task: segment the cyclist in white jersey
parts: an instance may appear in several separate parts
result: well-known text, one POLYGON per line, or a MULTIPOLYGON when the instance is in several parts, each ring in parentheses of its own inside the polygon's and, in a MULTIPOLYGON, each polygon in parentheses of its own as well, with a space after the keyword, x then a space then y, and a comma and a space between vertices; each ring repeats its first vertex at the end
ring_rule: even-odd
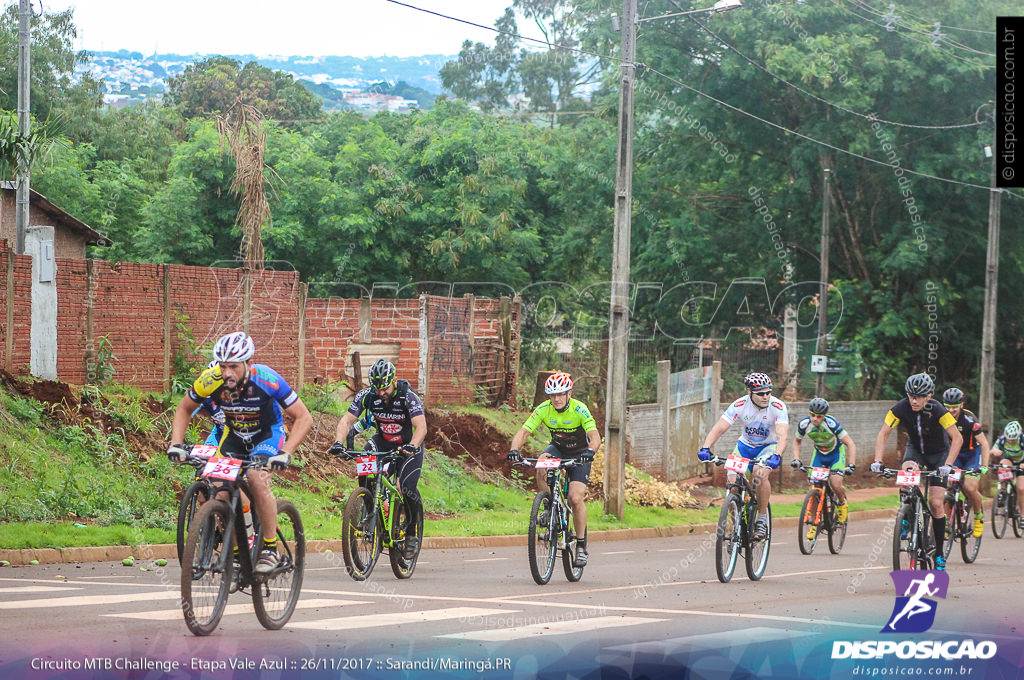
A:
MULTIPOLYGON (((698 453, 698 460, 709 461, 713 456, 711 448, 725 432, 737 421, 742 421, 742 432, 733 453, 755 462, 753 483, 757 491, 758 517, 755 526, 755 538, 762 538, 767 530, 767 508, 771 492, 769 476, 771 470, 777 468, 788 444, 788 412, 784 402, 771 396, 772 384, 770 377, 762 373, 752 373, 745 377, 744 382, 748 389, 748 395, 733 402, 707 435, 703 447, 698 453)), ((729 473, 729 483, 733 480, 733 473, 729 473)))

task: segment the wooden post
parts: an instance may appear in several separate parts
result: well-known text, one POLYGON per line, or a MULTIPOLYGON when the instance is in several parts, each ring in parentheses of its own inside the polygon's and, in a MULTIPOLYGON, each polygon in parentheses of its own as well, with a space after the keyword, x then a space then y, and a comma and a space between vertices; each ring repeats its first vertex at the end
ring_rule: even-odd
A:
POLYGON ((173 323, 171 301, 171 287, 169 265, 162 265, 163 321, 163 388, 165 392, 169 392, 171 388, 172 331, 173 323))
POLYGON ((87 382, 93 382, 90 373, 95 361, 95 342, 94 319, 95 291, 95 273, 94 269, 95 259, 86 259, 86 320, 85 324, 86 338, 86 344, 84 356, 86 376, 87 382))
POLYGON ((358 318, 359 332, 358 330, 359 343, 368 344, 372 342, 372 315, 371 298, 365 296, 360 298, 359 303, 358 318))
POLYGON ((252 296, 252 282, 250 269, 247 265, 242 268, 243 299, 242 320, 243 330, 246 334, 251 335, 251 318, 252 296))
POLYGON ((419 380, 419 394, 421 398, 426 399, 429 384, 430 366, 429 309, 429 296, 421 295, 419 299, 419 364, 418 368, 419 380))
POLYGON ((663 433, 662 472, 667 482, 673 480, 676 476, 675 471, 676 467, 673 463, 674 454, 672 444, 671 409, 672 405, 670 389, 671 367, 671 361, 661 359, 657 364, 657 400, 661 410, 661 414, 663 433))

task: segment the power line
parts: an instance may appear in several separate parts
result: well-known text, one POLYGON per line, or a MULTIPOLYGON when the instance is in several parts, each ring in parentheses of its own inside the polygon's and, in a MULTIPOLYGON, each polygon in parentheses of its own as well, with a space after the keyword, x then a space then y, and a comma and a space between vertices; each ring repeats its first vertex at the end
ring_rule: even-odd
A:
POLYGON ((529 37, 462 19, 405 3, 398 0, 384 0, 387 2, 443 18, 519 39, 544 45, 552 49, 558 49, 570 51, 604 60, 605 59, 622 63, 626 63, 622 58, 603 55, 568 46, 551 43, 547 41, 529 37))
MULTIPOLYGON (((997 32, 952 26, 941 24, 943 29, 954 30, 991 35, 995 36, 997 32)), ((891 15, 885 14, 869 5, 863 0, 856 0, 857 4, 867 10, 879 17, 888 19, 891 15)), ((914 15, 902 8, 901 12, 910 18, 915 19, 923 24, 933 24, 937 22, 929 20, 922 17, 914 15)), ((890 6, 895 12, 895 4, 891 3, 890 6)), ((912 26, 907 28, 912 30, 912 26)))
MULTIPOLYGON (((723 39, 705 24, 691 17, 692 21, 712 35, 720 43, 734 52, 748 63, 779 81, 809 97, 834 108, 871 121, 894 126, 919 129, 932 129, 943 130, 968 128, 983 125, 979 122, 961 124, 937 126, 902 123, 870 116, 829 101, 796 85, 773 73, 741 52, 723 39)), ((674 0, 669 0, 674 4, 674 0)))
MULTIPOLYGON (((937 176, 922 172, 912 170, 853 152, 816 139, 760 117, 716 98, 673 77, 645 64, 638 64, 639 67, 656 74, 698 95, 736 112, 744 115, 764 124, 813 143, 853 157, 892 169, 902 168, 905 173, 923 177, 956 185, 992 191, 990 186, 974 184, 937 176)), ((1008 191, 1002 190, 1006 194, 1019 198, 1023 197, 1008 191)))
POLYGON ((975 49, 965 44, 952 39, 940 31, 945 27, 939 22, 932 22, 922 21, 923 24, 929 24, 934 27, 935 33, 929 32, 921 28, 899 22, 900 16, 895 14, 893 9, 891 14, 882 14, 862 0, 847 0, 853 5, 863 9, 887 22, 885 27, 891 31, 889 21, 895 26, 901 26, 907 30, 936 40, 943 39, 948 44, 964 51, 985 56, 995 57, 995 53, 990 53, 975 49))

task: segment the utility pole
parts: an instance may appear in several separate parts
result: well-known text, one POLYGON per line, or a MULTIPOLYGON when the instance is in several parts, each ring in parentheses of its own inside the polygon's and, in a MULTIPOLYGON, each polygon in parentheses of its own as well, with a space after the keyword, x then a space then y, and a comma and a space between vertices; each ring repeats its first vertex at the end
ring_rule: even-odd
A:
MULTIPOLYGON (((827 302, 829 267, 829 212, 830 180, 831 172, 829 168, 824 168, 823 197, 821 235, 820 252, 820 283, 819 306, 819 327, 816 348, 816 353, 820 355, 826 355, 827 347, 827 302)), ((821 372, 817 374, 816 396, 824 397, 824 381, 826 372, 821 372)))
POLYGON ((994 413, 995 350, 995 334, 999 254, 1001 198, 1002 190, 996 186, 996 159, 990 148, 986 147, 986 153, 992 155, 992 163, 985 282, 982 347, 979 393, 979 416, 990 437, 994 437, 995 432, 994 413))
POLYGON ((605 513, 624 518, 625 436, 630 284, 630 242, 633 156, 632 152, 633 134, 636 22, 636 0, 623 0, 623 10, 620 29, 621 41, 621 67, 617 162, 614 213, 614 224, 606 417, 606 440, 604 486, 605 496, 605 513))
MULTIPOLYGON (((32 8, 30 0, 20 0, 19 5, 18 87, 18 99, 17 103, 19 126, 19 134, 25 143, 30 133, 30 33, 32 8)), ((25 238, 29 220, 30 183, 28 161, 23 154, 19 154, 18 159, 16 203, 16 229, 15 250, 16 254, 25 254, 25 238)))

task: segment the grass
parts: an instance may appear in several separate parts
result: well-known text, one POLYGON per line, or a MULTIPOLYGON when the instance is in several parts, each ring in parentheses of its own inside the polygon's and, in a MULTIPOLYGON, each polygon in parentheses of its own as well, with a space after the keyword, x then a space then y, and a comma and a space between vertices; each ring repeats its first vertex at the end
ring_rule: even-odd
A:
MULTIPOLYGON (((105 410, 122 430, 105 434, 90 421, 71 426, 60 423, 41 403, 0 393, 0 549, 173 543, 178 499, 170 490, 174 478, 184 487, 191 481, 192 471, 169 463, 162 455, 143 463, 128 447, 126 431, 161 429, 163 416, 154 418, 140 402, 149 396, 114 386, 101 388, 109 403, 105 410)), ((463 467, 462 462, 428 451, 419 486, 427 512, 438 519, 425 520, 426 536, 476 536, 526 533, 533 495, 522 478, 513 482, 494 473, 484 483, 463 467)), ((276 496, 293 501, 300 510, 309 539, 339 539, 344 501, 357 481, 340 477, 325 481, 305 479, 300 483, 277 482, 276 496)), ((716 523, 719 507, 699 511, 627 506, 624 519, 604 515, 601 501, 588 502, 588 525, 595 530, 716 523)), ((510 439, 523 423, 524 413, 469 405, 449 410, 481 415, 510 439)), ((897 507, 896 493, 851 504, 852 511, 897 507)), ((803 492, 792 494, 793 502, 773 506, 775 517, 798 516, 803 492)), ((311 397, 319 397, 328 412, 342 409, 332 402, 329 386, 311 397)))

